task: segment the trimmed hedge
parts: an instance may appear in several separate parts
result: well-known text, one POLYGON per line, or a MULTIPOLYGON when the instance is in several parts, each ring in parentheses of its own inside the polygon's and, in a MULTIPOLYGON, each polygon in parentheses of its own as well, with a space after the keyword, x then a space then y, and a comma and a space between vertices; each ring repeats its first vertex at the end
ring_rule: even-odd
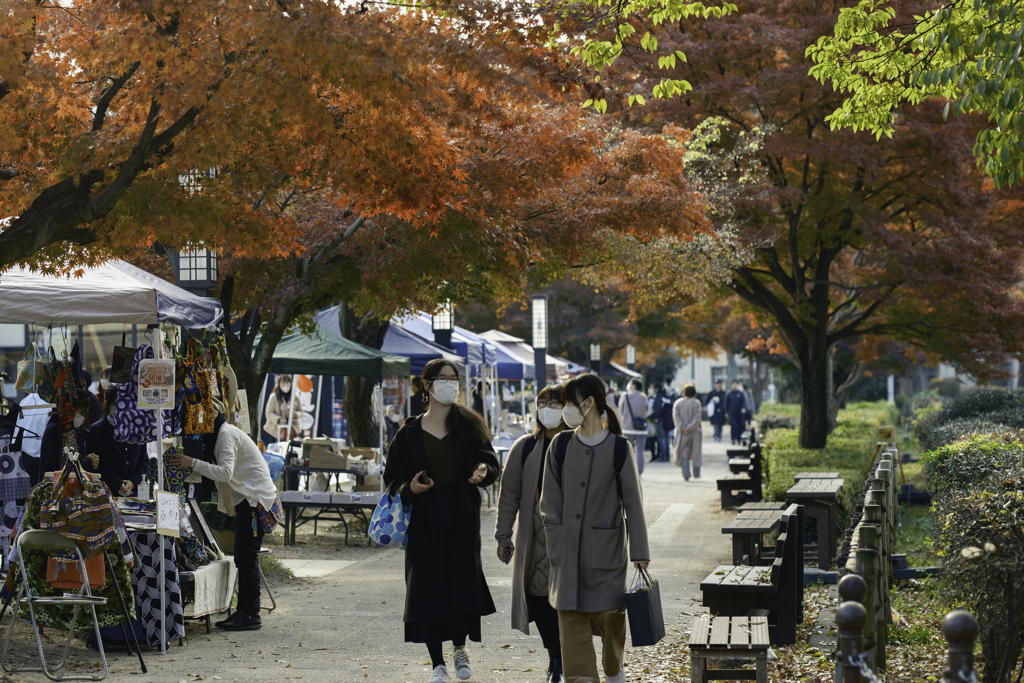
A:
POLYGON ((1024 428, 1024 392, 1001 389, 981 389, 963 395, 958 398, 946 401, 941 410, 929 412, 920 418, 915 427, 915 432, 924 450, 933 450, 954 442, 965 435, 999 433, 1024 428))

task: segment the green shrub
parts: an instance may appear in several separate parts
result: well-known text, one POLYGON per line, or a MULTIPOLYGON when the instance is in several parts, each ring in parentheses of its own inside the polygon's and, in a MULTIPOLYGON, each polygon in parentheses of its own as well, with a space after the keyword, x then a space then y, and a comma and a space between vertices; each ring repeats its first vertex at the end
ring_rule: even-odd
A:
POLYGON ((961 606, 975 615, 981 628, 980 640, 984 657, 983 680, 987 683, 1003 683, 1009 681, 1024 647, 1024 585, 1020 578, 1024 573, 1024 493, 1014 490, 994 491, 961 490, 945 498, 940 509, 940 546, 947 577, 947 590, 951 605, 961 606))
POLYGON ((1002 389, 982 389, 965 394, 944 404, 942 409, 924 415, 917 421, 915 432, 923 449, 932 450, 953 442, 967 434, 986 434, 1024 428, 1024 393, 1002 389))
POLYGON ((1007 433, 1003 435, 992 434, 971 436, 927 453, 922 457, 935 493, 941 498, 959 495, 968 490, 996 490, 1016 487, 1016 483, 1024 474, 1024 443, 1017 439, 1019 434, 1007 433))
POLYGON ((789 416, 776 415, 770 414, 763 417, 759 417, 758 422, 759 431, 762 437, 771 429, 796 429, 797 420, 789 416))

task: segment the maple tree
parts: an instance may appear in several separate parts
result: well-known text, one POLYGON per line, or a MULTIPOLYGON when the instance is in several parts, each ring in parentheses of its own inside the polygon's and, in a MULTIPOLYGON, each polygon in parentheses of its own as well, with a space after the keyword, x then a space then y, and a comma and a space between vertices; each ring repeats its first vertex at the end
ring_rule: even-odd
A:
MULTIPOLYGON (((624 96, 614 108, 625 126, 661 126, 668 122, 691 128, 714 116, 726 120, 731 132, 720 143, 726 150, 743 148, 726 180, 733 194, 730 222, 742 262, 718 291, 740 297, 773 332, 774 341, 800 369, 802 394, 800 445, 811 448, 824 447, 835 410, 834 351, 837 344, 881 337, 926 348, 978 377, 992 376, 1006 356, 1018 355, 1024 347, 1016 331, 1024 321, 1024 310, 1018 292, 1024 230, 1016 190, 996 190, 975 168, 971 144, 981 123, 971 116, 944 121, 941 104, 930 102, 901 112, 893 138, 877 141, 870 134, 831 130, 828 119, 843 97, 810 76, 806 47, 834 25, 837 8, 832 4, 806 0, 783 4, 749 0, 738 4, 738 11, 717 21, 685 21, 659 28, 659 51, 683 51, 689 60, 676 66, 676 76, 694 84, 685 95, 630 109, 624 96), (741 145, 741 135, 763 137, 763 145, 741 145)), ((642 53, 633 53, 636 74, 653 69, 642 53)), ((605 74, 605 88, 614 93, 613 74, 605 74)))

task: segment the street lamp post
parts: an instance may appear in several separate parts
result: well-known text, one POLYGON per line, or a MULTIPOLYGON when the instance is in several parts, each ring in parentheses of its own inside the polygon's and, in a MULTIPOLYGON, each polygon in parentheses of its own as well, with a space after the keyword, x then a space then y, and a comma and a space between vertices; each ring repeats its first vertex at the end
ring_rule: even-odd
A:
POLYGON ((535 380, 539 389, 547 384, 547 365, 546 360, 548 344, 548 300, 546 295, 534 295, 532 299, 533 338, 532 343, 534 351, 535 371, 535 380))
POLYGON ((636 350, 634 346, 630 344, 626 346, 626 360, 628 369, 635 372, 636 360, 636 350))
POLYGON ((590 343, 590 358, 592 371, 596 374, 600 375, 601 365, 601 343, 590 343))
POLYGON ((435 343, 449 349, 452 349, 452 335, 454 327, 454 306, 450 301, 446 301, 439 306, 436 312, 432 317, 432 328, 434 335, 435 343))
POLYGON ((182 288, 199 296, 208 296, 211 290, 216 288, 219 274, 218 269, 218 257, 216 251, 203 247, 185 249, 180 251, 172 250, 172 264, 176 283, 182 288))

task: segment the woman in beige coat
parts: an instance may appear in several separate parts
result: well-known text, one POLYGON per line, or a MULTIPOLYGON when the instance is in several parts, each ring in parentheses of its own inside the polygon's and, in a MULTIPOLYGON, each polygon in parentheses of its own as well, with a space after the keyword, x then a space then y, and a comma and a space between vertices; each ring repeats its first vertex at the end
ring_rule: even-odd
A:
POLYGON ((701 424, 703 408, 696 396, 695 386, 691 383, 684 386, 683 396, 673 404, 673 414, 675 429, 675 440, 673 446, 673 464, 680 466, 685 480, 689 481, 691 464, 693 469, 693 477, 699 479, 702 462, 702 437, 701 424))
POLYGON ((647 567, 650 559, 645 518, 637 464, 630 445, 621 434, 621 426, 613 410, 607 405, 605 385, 596 375, 584 375, 567 382, 564 394, 563 420, 572 430, 556 436, 549 448, 542 488, 541 511, 550 566, 549 600, 558 613, 565 683, 600 683, 592 635, 594 628, 602 637, 602 665, 607 683, 624 683, 625 605, 627 566, 626 544, 628 539, 630 560, 638 567, 647 567), (616 450, 621 456, 621 472, 616 471, 616 450), (602 417, 608 420, 608 429, 603 426, 602 417))
POLYGON ((513 575, 511 621, 512 627, 529 635, 529 623, 534 621, 549 655, 547 683, 563 683, 557 612, 550 604, 548 586, 550 569, 547 554, 544 528, 540 516, 541 484, 547 449, 553 437, 567 427, 562 420, 563 386, 556 384, 545 387, 538 395, 536 416, 537 428, 535 433, 524 436, 515 442, 509 452, 501 479, 495 535, 498 558, 507 563, 511 556, 513 575), (514 545, 512 541, 513 526, 518 518, 514 545))
POLYGON ((267 401, 264 412, 265 418, 263 429, 274 439, 280 441, 295 438, 301 434, 301 420, 303 413, 300 396, 297 391, 293 391, 293 375, 279 375, 267 401), (289 416, 291 420, 291 433, 288 429, 289 416))

